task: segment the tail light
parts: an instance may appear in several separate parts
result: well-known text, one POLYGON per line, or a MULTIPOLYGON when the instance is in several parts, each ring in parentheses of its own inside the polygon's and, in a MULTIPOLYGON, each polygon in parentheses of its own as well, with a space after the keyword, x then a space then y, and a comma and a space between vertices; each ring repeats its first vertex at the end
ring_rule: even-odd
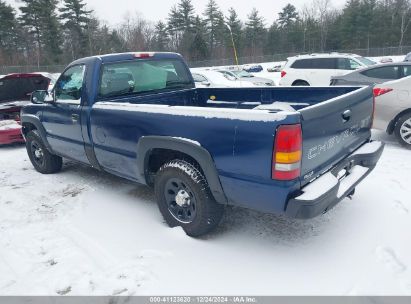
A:
POLYGON ((285 77, 287 75, 286 71, 281 71, 281 78, 285 77))
POLYGON ((376 97, 378 97, 393 91, 393 89, 391 88, 381 88, 375 87, 373 90, 373 105, 372 122, 372 128, 374 124, 375 113, 376 107, 376 97))
POLYGON ((282 125, 277 130, 273 151, 272 168, 272 179, 279 180, 292 180, 298 178, 300 175, 301 169, 302 147, 302 130, 300 124, 293 125, 282 125))
POLYGON ((394 90, 390 88, 374 88, 373 93, 374 93, 374 97, 377 97, 388 93, 394 90))

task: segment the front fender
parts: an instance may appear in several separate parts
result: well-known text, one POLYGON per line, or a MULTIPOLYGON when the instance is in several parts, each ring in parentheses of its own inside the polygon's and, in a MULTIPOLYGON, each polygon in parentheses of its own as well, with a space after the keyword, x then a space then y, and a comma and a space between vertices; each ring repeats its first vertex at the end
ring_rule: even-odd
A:
POLYGON ((23 136, 26 136, 27 134, 31 129, 26 126, 29 124, 33 125, 38 132, 41 138, 47 149, 52 153, 52 149, 47 139, 46 132, 46 131, 40 120, 36 115, 30 114, 22 114, 21 117, 22 130, 23 136))
POLYGON ((147 181, 148 171, 148 164, 150 156, 150 152, 154 149, 161 149, 172 150, 186 154, 196 160, 201 167, 204 173, 211 191, 216 201, 222 204, 227 204, 227 199, 224 193, 215 164, 209 152, 199 145, 188 140, 166 136, 147 136, 140 139, 137 146, 137 153, 138 157, 137 160, 138 171, 140 175, 139 179, 147 181))

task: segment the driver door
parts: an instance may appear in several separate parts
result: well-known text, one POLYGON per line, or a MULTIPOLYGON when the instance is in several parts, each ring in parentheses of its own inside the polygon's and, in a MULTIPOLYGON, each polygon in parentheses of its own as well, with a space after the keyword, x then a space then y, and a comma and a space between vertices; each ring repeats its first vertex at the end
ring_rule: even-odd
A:
POLYGON ((85 65, 77 65, 69 68, 61 75, 54 88, 53 94, 55 102, 47 106, 43 113, 42 121, 47 133, 47 138, 52 148, 57 154, 88 164, 89 162, 85 153, 84 142, 82 134, 81 119, 81 111, 82 107, 81 102, 84 82, 85 70, 85 65))

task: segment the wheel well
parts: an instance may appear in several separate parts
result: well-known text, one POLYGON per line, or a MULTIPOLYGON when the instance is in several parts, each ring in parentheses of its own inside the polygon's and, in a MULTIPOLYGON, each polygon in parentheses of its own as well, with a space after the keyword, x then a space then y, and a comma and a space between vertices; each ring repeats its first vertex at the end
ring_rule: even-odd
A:
POLYGON ((298 79, 299 80, 295 80, 292 84, 292 86, 294 86, 298 83, 306 83, 309 87, 309 83, 308 82, 304 80, 298 79))
POLYGON ((37 129, 35 125, 31 123, 23 123, 22 127, 22 131, 24 135, 27 135, 30 131, 35 130, 37 129))
POLYGON ((186 161, 193 165, 204 175, 204 173, 200 165, 194 158, 187 154, 183 153, 179 151, 166 149, 155 148, 150 151, 148 158, 146 161, 146 168, 145 172, 146 172, 147 183, 152 186, 154 183, 154 179, 156 174, 163 165, 170 161, 177 159, 185 160, 186 161))
POLYGON ((396 127, 396 125, 401 116, 405 115, 406 114, 411 114, 411 108, 410 108, 401 112, 390 122, 388 126, 387 131, 388 134, 392 134, 394 131, 396 127))

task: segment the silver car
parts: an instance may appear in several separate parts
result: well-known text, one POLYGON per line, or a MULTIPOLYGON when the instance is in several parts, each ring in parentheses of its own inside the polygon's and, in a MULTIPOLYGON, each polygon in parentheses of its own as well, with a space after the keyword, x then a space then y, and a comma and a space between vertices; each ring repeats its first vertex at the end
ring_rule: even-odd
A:
POLYGON ((372 85, 383 83, 389 81, 400 79, 406 77, 411 76, 411 62, 400 62, 398 63, 391 63, 376 65, 361 69, 348 74, 343 76, 339 76, 331 77, 331 81, 330 85, 335 86, 360 85, 372 85))
POLYGON ((389 134, 395 134, 400 144, 406 148, 411 149, 411 76, 399 80, 395 80, 374 86, 375 106, 374 128, 385 131, 389 134))
POLYGON ((250 73, 246 71, 242 70, 232 70, 230 71, 224 70, 217 71, 227 76, 235 78, 239 80, 244 81, 250 82, 257 86, 275 86, 275 82, 271 80, 266 78, 257 77, 250 73))

